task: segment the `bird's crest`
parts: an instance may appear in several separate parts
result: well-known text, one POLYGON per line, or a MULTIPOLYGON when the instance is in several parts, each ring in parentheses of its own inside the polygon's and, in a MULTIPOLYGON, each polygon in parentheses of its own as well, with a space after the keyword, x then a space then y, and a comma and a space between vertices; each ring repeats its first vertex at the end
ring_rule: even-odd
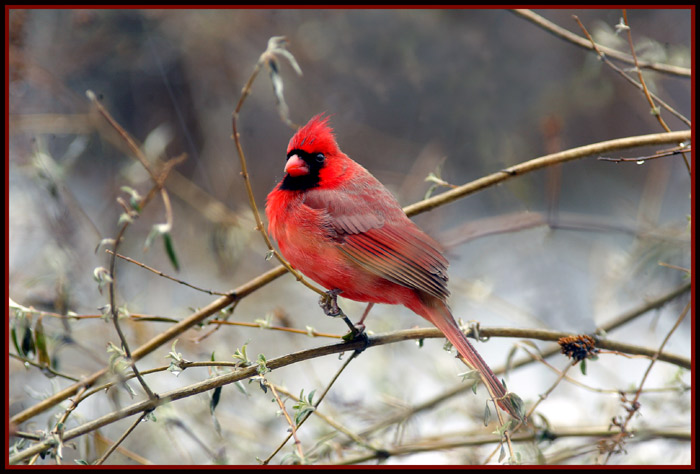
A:
POLYGON ((297 149, 312 153, 321 152, 327 154, 334 154, 338 152, 338 146, 335 138, 333 129, 328 125, 329 117, 323 117, 323 113, 317 115, 310 119, 308 123, 299 129, 289 142, 287 152, 297 149))

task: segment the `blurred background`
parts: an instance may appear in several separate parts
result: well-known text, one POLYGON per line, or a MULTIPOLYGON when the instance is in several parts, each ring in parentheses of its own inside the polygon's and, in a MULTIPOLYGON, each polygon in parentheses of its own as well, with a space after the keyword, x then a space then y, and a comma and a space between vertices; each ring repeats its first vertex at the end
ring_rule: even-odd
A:
MULTIPOLYGON (((426 179, 431 173, 456 186, 538 156, 601 141, 663 131, 642 94, 587 50, 571 45, 506 10, 174 10, 42 10, 9 10, 9 297, 20 306, 58 314, 97 315, 108 300, 93 277, 94 268, 108 265, 100 240, 116 237, 125 185, 145 195, 153 184, 120 138, 96 115, 84 93, 90 89, 154 162, 187 154, 165 183, 173 204, 172 242, 181 269, 176 271, 160 240, 143 249, 152 226, 166 221, 162 200, 154 199, 126 232, 119 252, 193 285, 224 293, 278 265, 265 259, 266 247, 254 224, 231 135, 231 113, 270 36, 283 35, 304 74, 300 77, 283 57, 279 63, 291 120, 301 125, 318 112, 329 113, 341 149, 368 169, 407 205, 444 190, 426 179)), ((448 248, 451 304, 456 317, 483 325, 590 332, 610 319, 683 285, 689 279, 691 190, 687 165, 677 156, 637 164, 600 162, 594 156, 522 176, 413 218, 448 248)), ((205 393, 156 409, 156 422, 139 425, 107 463, 252 464, 271 455, 289 429, 277 406, 256 384, 225 385, 213 416, 205 393)), ((367 350, 346 369, 319 409, 355 432, 458 386, 464 367, 443 349, 443 339, 397 343, 367 350)), ((615 390, 637 387, 649 361, 602 354, 583 376, 577 368, 570 373, 589 389, 564 381, 537 409, 555 428, 608 426, 612 417, 625 414, 615 390)), ((283 173, 287 142, 294 131, 280 119, 266 69, 257 78, 240 114, 239 130, 258 207, 283 173)), ((119 343, 112 324, 99 317, 68 319, 46 314, 41 318, 51 364, 58 371, 80 379, 108 365, 107 342, 119 343)), ((346 327, 317 309, 317 296, 287 274, 240 301, 230 319, 344 334, 346 327)), ((180 336, 177 349, 187 361, 227 360, 245 344, 252 360, 262 353, 268 359, 335 341, 263 329, 227 326, 209 334, 211 327, 193 329, 180 336)), ((216 299, 122 261, 117 261, 117 304, 132 313, 181 320, 216 299)), ((475 396, 467 391, 368 438, 385 448, 471 430, 492 434, 495 424, 483 429, 484 388, 475 396)), ((628 14, 637 53, 641 59, 690 68, 691 12, 683 9, 629 10, 628 14)), ((642 412, 632 426, 690 430, 689 373, 659 362, 647 380, 642 412)), ((72 382, 9 358, 9 410, 11 416, 72 382)), ((537 10, 538 14, 581 36, 574 13, 600 43, 628 53, 626 34, 615 34, 621 10, 537 10)), ((688 294, 628 324, 607 337, 657 349, 688 301, 688 294)), ((332 355, 271 372, 267 378, 294 393, 321 392, 343 361, 332 355)), ((524 462, 596 463, 596 438, 577 437, 518 446, 524 462)), ((663 438, 627 444, 627 453, 612 457, 609 464, 689 464, 690 442, 663 438)), ((313 416, 298 434, 319 463, 350 460, 364 450, 327 435, 335 430, 313 416)), ((484 462, 495 444, 392 456, 384 462, 395 464, 452 464, 484 462)), ((63 463, 96 459, 132 422, 124 419, 81 438, 63 450, 63 463)), ((69 419, 68 429, 143 398, 140 386, 129 381, 137 394, 133 401, 124 389, 112 389, 83 401, 69 419)), ((691 118, 691 79, 645 70, 648 87, 680 113, 691 118)), ((558 374, 540 363, 509 373, 507 385, 530 405, 556 381, 558 374)), ((403 307, 375 307, 366 325, 374 334, 429 324, 403 307)), ((154 391, 163 392, 207 379, 208 369, 191 368, 178 375, 158 372, 147 379, 154 391)), ((169 327, 168 322, 139 322, 126 318, 122 325, 133 349, 169 327)), ((477 348, 493 368, 502 366, 517 340, 493 339, 477 348)), ((686 318, 665 346, 668 352, 690 357, 690 318, 686 318)), ((34 332, 40 313, 10 312, 9 324, 21 338, 34 332)), ((41 414, 19 427, 24 432, 50 430, 66 405, 41 414)), ((138 363, 141 369, 167 365, 168 344, 138 363)), ((653 154, 660 147, 634 149, 613 156, 635 157, 653 154)), ((359 319, 364 305, 340 300, 353 319, 359 319)), ((662 111, 671 130, 687 130, 683 122, 662 111)), ((272 461, 273 465, 294 451, 291 442, 272 461)), ((559 370, 569 363, 560 356, 549 360, 559 370)))

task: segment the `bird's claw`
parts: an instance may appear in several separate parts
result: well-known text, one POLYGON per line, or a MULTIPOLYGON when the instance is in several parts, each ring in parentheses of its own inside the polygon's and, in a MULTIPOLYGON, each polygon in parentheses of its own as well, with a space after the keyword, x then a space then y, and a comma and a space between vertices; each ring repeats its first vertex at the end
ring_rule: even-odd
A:
POLYGON ((320 299, 319 303, 325 314, 332 317, 341 317, 346 324, 350 328, 350 332, 343 336, 342 339, 347 342, 353 342, 359 339, 366 341, 361 349, 358 349, 358 353, 362 351, 366 348, 369 341, 365 331, 365 325, 361 323, 357 325, 354 325, 337 304, 337 296, 343 291, 338 289, 328 290, 320 299))
POLYGON ((365 331, 365 327, 363 324, 359 324, 356 326, 352 326, 350 323, 351 327, 351 331, 341 338, 347 343, 360 341, 363 343, 361 347, 355 350, 356 353, 359 354, 367 348, 369 344, 369 338, 365 331))
POLYGON ((345 317, 344 313, 337 303, 337 296, 343 291, 338 289, 328 290, 320 299, 319 304, 327 316, 334 317, 345 317))
POLYGON ((360 338, 367 340, 367 336, 365 332, 365 328, 364 324, 353 325, 351 321, 347 318, 346 323, 351 330, 346 335, 342 336, 342 339, 347 342, 352 342, 360 338))

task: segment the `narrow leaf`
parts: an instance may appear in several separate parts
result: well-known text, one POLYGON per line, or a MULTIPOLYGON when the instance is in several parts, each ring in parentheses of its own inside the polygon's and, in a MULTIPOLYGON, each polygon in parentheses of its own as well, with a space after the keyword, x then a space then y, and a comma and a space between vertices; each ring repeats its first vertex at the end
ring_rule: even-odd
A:
POLYGON ((216 408, 220 401, 220 399, 222 391, 222 387, 221 386, 214 388, 210 404, 210 411, 212 415, 213 415, 216 408))
POLYGON ((167 254, 172 264, 176 271, 179 271, 179 265, 177 257, 175 253, 171 236, 169 232, 163 234, 164 243, 167 254))
POLYGON ((34 331, 35 335, 35 341, 39 363, 45 367, 50 367, 50 358, 47 350, 45 332, 44 332, 42 319, 40 316, 35 325, 34 331))

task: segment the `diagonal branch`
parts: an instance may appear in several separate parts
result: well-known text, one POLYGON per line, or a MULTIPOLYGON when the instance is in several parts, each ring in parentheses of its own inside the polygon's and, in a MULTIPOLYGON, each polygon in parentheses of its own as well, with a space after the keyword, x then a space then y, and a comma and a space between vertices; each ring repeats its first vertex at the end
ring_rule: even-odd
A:
MULTIPOLYGON (((512 12, 542 28, 546 31, 564 40, 572 43, 585 49, 592 49, 590 43, 585 39, 561 27, 528 9, 513 9, 512 12)), ((691 79, 691 70, 687 68, 659 63, 640 61, 638 66, 659 72, 691 79)), ((625 62, 629 64, 634 64, 634 60, 631 56, 608 47, 601 46, 600 49, 607 55, 611 57, 625 62)))

